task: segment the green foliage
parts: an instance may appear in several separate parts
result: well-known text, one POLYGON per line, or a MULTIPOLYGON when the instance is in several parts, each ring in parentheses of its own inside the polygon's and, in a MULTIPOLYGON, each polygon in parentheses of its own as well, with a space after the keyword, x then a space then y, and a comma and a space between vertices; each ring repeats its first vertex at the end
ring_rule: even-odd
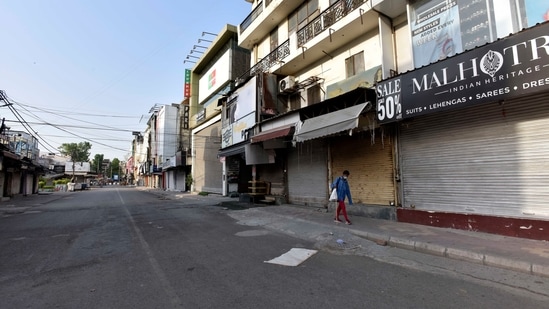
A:
POLYGON ((187 174, 185 182, 188 188, 189 187, 193 184, 194 181, 193 178, 191 174, 187 174))
POLYGON ((79 143, 64 143, 58 148, 61 154, 66 156, 70 156, 72 162, 88 162, 89 160, 90 152, 89 152, 92 146, 89 142, 81 142, 79 143))
POLYGON ((61 185, 66 184, 70 182, 70 179, 66 178, 62 178, 64 179, 59 179, 54 181, 54 184, 57 185, 61 185))
POLYGON ((110 170, 110 178, 114 177, 113 176, 113 175, 118 174, 119 176, 119 180, 123 178, 122 177, 124 173, 124 171, 120 165, 120 161, 118 158, 114 158, 111 163, 110 170))
POLYGON ((96 154, 93 159, 91 165, 91 171, 96 173, 97 174, 101 174, 102 172, 102 164, 104 159, 104 155, 102 154, 96 154))
POLYGON ((202 191, 198 193, 198 195, 205 196, 209 195, 209 192, 206 192, 202 191))
POLYGON ((46 183, 46 181, 40 180, 38 183, 40 189, 41 187, 41 189, 45 187, 46 183))

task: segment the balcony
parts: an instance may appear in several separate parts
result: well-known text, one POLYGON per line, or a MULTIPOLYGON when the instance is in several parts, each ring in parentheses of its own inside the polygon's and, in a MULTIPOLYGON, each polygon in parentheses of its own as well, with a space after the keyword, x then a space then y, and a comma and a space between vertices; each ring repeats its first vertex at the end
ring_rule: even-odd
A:
POLYGON ((299 48, 346 16, 351 12, 360 7, 364 3, 369 0, 340 0, 321 13, 320 15, 297 32, 297 45, 299 48))
POLYGON ((263 11, 263 2, 260 2, 256 7, 244 20, 240 25, 240 34, 246 30, 252 23, 263 11))
MULTIPOLYGON (((259 72, 267 72, 277 64, 275 73, 282 76, 296 75, 310 65, 327 57, 331 57, 332 53, 355 40, 360 36, 375 35, 379 26, 379 12, 390 18, 395 18, 406 13, 407 0, 340 0, 321 12, 318 17, 297 32, 290 35, 289 39, 280 45, 277 50, 272 52, 260 61, 247 72, 238 79, 242 80, 259 72)), ((245 39, 239 38, 239 45, 244 47, 247 41, 251 42, 251 34, 259 34, 262 30, 266 37, 273 28, 261 30, 267 23, 265 17, 272 15, 272 7, 281 6, 289 1, 273 0, 270 8, 265 8, 261 16, 261 22, 259 19, 253 22, 251 27, 244 32, 247 37, 245 39)), ((265 37, 257 36, 254 41, 259 41, 265 37)), ((288 10, 286 17, 294 10, 288 10)))
POLYGON ((276 27, 282 22, 286 20, 288 15, 296 9, 301 3, 301 1, 291 0, 265 0, 260 2, 239 26, 239 46, 246 49, 252 49, 254 45, 258 43, 266 37, 276 27))
POLYGON ((290 55, 290 47, 289 40, 286 40, 285 42, 278 46, 275 50, 270 53, 260 61, 251 68, 244 74, 237 79, 237 81, 243 81, 249 77, 249 76, 253 76, 260 73, 269 71, 270 68, 277 64, 282 64, 284 59, 290 55))

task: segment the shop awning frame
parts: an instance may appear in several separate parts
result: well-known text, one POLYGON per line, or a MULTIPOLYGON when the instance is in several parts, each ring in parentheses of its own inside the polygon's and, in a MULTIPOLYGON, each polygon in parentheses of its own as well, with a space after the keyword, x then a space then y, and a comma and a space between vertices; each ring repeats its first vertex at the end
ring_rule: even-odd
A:
POLYGON ((290 124, 292 125, 288 125, 268 130, 263 131, 251 137, 251 143, 257 143, 277 138, 285 137, 293 134, 295 130, 295 124, 290 124))
POLYGON ((353 129, 357 127, 359 120, 358 118, 365 108, 371 106, 370 102, 366 102, 357 105, 319 116, 304 120, 294 137, 297 142, 301 142, 334 134, 344 131, 353 129))
POLYGON ((239 145, 226 147, 226 148, 219 150, 218 154, 218 158, 221 157, 226 157, 233 156, 238 154, 245 153, 245 146, 249 143, 245 143, 239 145))

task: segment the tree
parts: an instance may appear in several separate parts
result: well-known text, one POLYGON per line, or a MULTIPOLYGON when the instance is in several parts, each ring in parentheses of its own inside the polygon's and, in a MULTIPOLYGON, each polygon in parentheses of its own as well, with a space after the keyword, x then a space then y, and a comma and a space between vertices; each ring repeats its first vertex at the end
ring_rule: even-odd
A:
POLYGON ((118 158, 114 158, 111 163, 110 168, 110 178, 112 179, 114 174, 118 174, 118 180, 122 179, 121 178, 120 161, 118 158))
POLYGON ((93 158, 91 168, 97 175, 101 174, 103 161, 104 159, 104 155, 102 154, 97 154, 94 156, 94 160, 93 158))
POLYGON ((74 170, 75 172, 75 162, 88 162, 90 153, 89 151, 92 146, 89 142, 81 142, 79 143, 65 143, 61 145, 58 149, 62 155, 70 157, 72 162, 72 168, 73 172, 71 182, 75 182, 74 170))

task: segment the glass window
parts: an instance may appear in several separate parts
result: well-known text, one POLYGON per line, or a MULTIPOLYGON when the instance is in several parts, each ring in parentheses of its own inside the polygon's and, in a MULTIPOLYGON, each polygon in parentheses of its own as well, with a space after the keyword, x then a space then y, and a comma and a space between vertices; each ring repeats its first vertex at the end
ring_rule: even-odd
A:
POLYGON ((318 0, 312 0, 308 2, 308 15, 310 15, 314 13, 318 8, 318 0))
POLYGON ((291 95, 290 98, 290 110, 296 110, 301 108, 301 96, 299 92, 296 93, 291 95))
POLYGON ((534 23, 549 19, 549 8, 547 1, 531 0, 463 0, 457 1, 435 0, 418 0, 411 3, 409 24, 412 41, 414 66, 417 68, 494 41, 500 38, 519 31, 524 27, 526 23, 530 26, 534 23))
POLYGON ((315 17, 319 15, 318 6, 318 0, 310 0, 306 1, 298 8, 288 17, 288 31, 291 32, 299 29, 303 27, 311 21, 315 17))
POLYGON ((537 23, 541 23, 549 20, 549 4, 547 1, 531 0, 524 0, 524 3, 521 3, 520 10, 524 12, 523 15, 526 19, 525 24, 529 27, 536 25, 537 23))
POLYGON ((321 101, 321 95, 320 97, 321 91, 321 89, 319 85, 315 85, 310 87, 307 89, 307 104, 308 106, 311 105, 318 103, 321 101))
POLYGON ((290 33, 296 30, 297 26, 297 12, 295 12, 291 14, 288 19, 288 32, 290 33))
POLYGON ((360 52, 350 57, 345 60, 346 74, 347 78, 358 74, 364 71, 365 69, 364 52, 360 52))
POLYGON ((277 26, 270 34, 270 50, 271 52, 275 50, 278 46, 278 28, 277 26))

